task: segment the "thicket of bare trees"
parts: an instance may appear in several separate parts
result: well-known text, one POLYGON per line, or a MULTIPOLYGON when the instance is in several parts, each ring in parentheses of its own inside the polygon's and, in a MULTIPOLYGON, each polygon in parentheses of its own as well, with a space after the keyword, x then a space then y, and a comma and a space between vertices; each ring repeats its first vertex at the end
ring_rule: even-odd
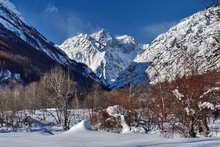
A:
POLYGON ((51 115, 55 120, 57 124, 62 125, 65 130, 69 129, 70 124, 72 120, 73 115, 71 109, 77 108, 79 104, 77 94, 77 87, 76 83, 72 80, 68 71, 65 71, 60 68, 55 68, 44 76, 39 83, 33 83, 25 87, 19 86, 15 86, 11 89, 2 89, 0 93, 0 109, 1 113, 0 118, 2 124, 8 124, 12 127, 16 126, 17 124, 22 125, 22 118, 24 119, 24 116, 19 118, 19 114, 21 114, 21 111, 27 110, 28 111, 33 112, 36 110, 43 110, 51 115), (56 114, 46 110, 51 109, 55 109, 56 114))
POLYGON ((94 124, 102 123, 102 128, 107 130, 111 129, 120 128, 117 122, 112 121, 111 117, 105 111, 108 106, 118 105, 124 108, 125 119, 128 125, 143 126, 148 131, 154 128, 156 128, 166 135, 178 134, 187 137, 195 137, 198 135, 208 136, 210 133, 209 123, 211 118, 215 118, 216 114, 219 114, 220 104, 220 76, 219 72, 212 71, 214 72, 208 72, 204 74, 194 74, 190 76, 184 76, 173 81, 168 82, 168 81, 163 82, 150 86, 143 85, 137 88, 133 88, 131 92, 127 89, 114 90, 110 92, 95 92, 100 93, 91 99, 96 98, 97 103, 89 103, 94 105, 91 107, 96 111, 92 114, 99 114, 97 115, 93 115, 92 120, 94 124))
POLYGON ((124 119, 129 126, 137 127, 141 126, 147 131, 156 128, 160 130, 164 133, 177 133, 187 137, 196 137, 199 133, 205 136, 209 136, 210 130, 208 125, 210 117, 214 117, 219 114, 220 104, 220 73, 215 71, 202 74, 197 74, 197 64, 190 55, 187 58, 187 68, 193 68, 190 74, 172 81, 166 81, 152 85, 141 85, 140 87, 132 88, 117 89, 110 91, 103 90, 99 85, 95 85, 89 93, 85 95, 83 103, 79 103, 79 89, 76 84, 71 78, 68 71, 64 71, 60 68, 54 69, 43 77, 40 82, 33 83, 25 87, 17 86, 15 85, 13 89, 5 89, 0 91, 0 125, 2 126, 6 125, 15 128, 23 125, 25 116, 25 114, 20 111, 28 111, 33 114, 36 110, 40 110, 50 115, 55 120, 56 124, 62 125, 65 130, 69 129, 74 116, 73 109, 84 108, 89 110, 89 116, 94 125, 101 124, 102 129, 110 130, 116 128, 120 129, 121 127, 117 119, 114 119, 105 111, 107 107, 117 105, 121 106, 123 110, 122 114, 126 117, 124 119), (50 108, 55 110, 55 113, 51 113, 50 108))
MULTIPOLYGON (((98 98, 100 103, 94 106, 100 110, 98 111, 105 110, 108 106, 119 105, 131 113, 125 118, 128 124, 135 121, 137 125, 140 122, 144 122, 146 127, 149 130, 156 127, 166 134, 172 134, 176 133, 186 137, 195 137, 199 134, 206 136, 210 135, 210 129, 208 125, 210 118, 219 113, 220 103, 220 73, 216 71, 205 72, 201 73, 202 69, 199 69, 199 62, 195 59, 193 54, 183 47, 182 48, 179 53, 179 60, 182 60, 183 64, 178 74, 168 74, 168 79, 173 81, 164 81, 160 79, 160 74, 158 71, 158 81, 162 81, 154 85, 143 85, 137 88, 116 89, 110 92, 102 92, 96 99, 98 98)), ((104 115, 100 118, 94 118, 95 121, 106 123, 110 116, 104 111, 103 113, 99 113, 99 115, 104 115)), ((103 126, 109 127, 113 127, 111 122, 111 125, 107 124, 103 126)), ((172 73, 171 69, 167 69, 167 73, 172 73)))
POLYGON ((220 81, 220 76, 218 72, 210 72, 202 75, 185 76, 181 78, 177 78, 175 81, 169 82, 164 82, 153 86, 155 94, 150 98, 154 97, 153 102, 150 108, 153 113, 158 117, 160 124, 160 128, 164 131, 164 124, 169 123, 173 130, 177 131, 187 137, 195 137, 198 132, 202 133, 206 137, 209 133, 208 121, 214 113, 218 112, 219 107, 220 103, 220 91, 219 86, 217 81, 220 81))

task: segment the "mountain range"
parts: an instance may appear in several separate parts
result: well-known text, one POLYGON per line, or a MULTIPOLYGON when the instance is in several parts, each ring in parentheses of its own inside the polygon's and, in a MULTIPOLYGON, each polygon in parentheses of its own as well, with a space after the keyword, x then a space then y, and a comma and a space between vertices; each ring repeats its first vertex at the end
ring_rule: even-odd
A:
POLYGON ((76 81, 83 85, 94 82, 97 82, 111 89, 123 87, 131 84, 135 86, 145 83, 156 83, 160 81, 173 80, 177 77, 193 74, 194 70, 198 73, 203 73, 210 70, 218 69, 220 66, 220 6, 216 5, 205 10, 197 13, 181 21, 176 25, 169 29, 169 31, 160 35, 153 41, 149 44, 141 44, 132 37, 127 35, 120 36, 116 36, 103 29, 92 34, 79 34, 68 39, 58 46, 49 41, 34 28, 27 24, 20 14, 16 9, 14 5, 7 0, 0 0, 0 81, 6 85, 8 79, 22 83, 32 82, 39 79, 42 74, 59 65, 71 69, 76 81))
POLYGON ((133 37, 125 35, 123 36, 114 36, 110 33, 104 30, 102 30, 90 35, 86 34, 82 34, 73 37, 65 41, 60 47, 72 59, 78 62, 83 63, 90 67, 102 81, 113 87, 118 85, 119 87, 128 83, 126 82, 133 83, 136 85, 145 82, 157 83, 158 81, 173 80, 177 77, 180 77, 184 75, 190 75, 195 70, 200 73, 203 73, 209 70, 213 70, 220 67, 220 6, 217 5, 195 14, 181 21, 176 25, 169 29, 169 31, 160 35, 149 44, 139 44, 133 37))
MULTIPOLYGON (((93 34, 80 34, 71 38, 67 40, 61 45, 59 46, 71 59, 81 63, 85 64, 101 79, 103 83, 109 87, 120 87, 129 83, 134 83, 138 84, 137 79, 138 81, 137 75, 133 75, 134 72, 137 71, 136 73, 143 75, 144 71, 148 68, 148 64, 141 64, 134 61, 136 57, 144 51, 142 45, 137 42, 133 37, 125 35, 123 36, 114 36, 109 32, 103 29, 93 34)), ((147 77, 146 80, 144 79, 143 81, 147 81, 147 77)))

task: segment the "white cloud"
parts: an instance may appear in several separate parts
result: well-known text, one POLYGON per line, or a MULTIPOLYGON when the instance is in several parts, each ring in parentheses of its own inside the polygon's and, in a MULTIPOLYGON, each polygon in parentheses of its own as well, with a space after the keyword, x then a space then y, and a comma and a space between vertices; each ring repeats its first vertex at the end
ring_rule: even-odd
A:
POLYGON ((58 13, 59 11, 59 10, 55 5, 50 3, 50 5, 49 3, 45 10, 46 13, 58 13))
POLYGON ((50 37, 55 41, 59 44, 70 37, 72 37, 80 33, 92 33, 97 30, 98 27, 95 26, 86 19, 77 15, 73 13, 64 13, 64 14, 60 11, 56 13, 47 13, 43 12, 40 18, 41 21, 43 17, 43 23, 44 21, 43 27, 45 32, 49 32, 49 37, 50 37), (56 33, 58 35, 53 35, 56 33), (56 21, 60 20, 59 21, 59 22, 56 21))
POLYGON ((73 16, 71 16, 67 18, 65 19, 67 19, 66 24, 67 37, 72 37, 72 36, 77 34, 80 33, 91 33, 95 31, 97 27, 94 27, 91 23, 87 21, 82 19, 82 18, 72 15, 73 16))
POLYGON ((150 25, 146 26, 141 30, 145 31, 143 32, 146 33, 153 35, 153 36, 158 35, 165 32, 169 30, 169 28, 170 28, 177 23, 174 21, 170 21, 172 22, 164 22, 157 24, 150 25))
POLYGON ((50 35, 57 40, 59 40, 57 42, 63 41, 70 37, 71 37, 80 33, 91 33, 97 30, 97 27, 96 27, 87 20, 80 16, 79 16, 73 12, 69 13, 61 13, 64 11, 60 11, 55 5, 50 3, 43 12, 41 18, 41 19, 44 18, 44 22, 46 22, 45 26, 43 27, 48 31, 50 31, 50 34, 54 34, 54 32, 58 33, 60 34, 55 36, 57 37, 54 37, 54 35, 50 35), (56 21, 59 20, 59 22, 56 21))

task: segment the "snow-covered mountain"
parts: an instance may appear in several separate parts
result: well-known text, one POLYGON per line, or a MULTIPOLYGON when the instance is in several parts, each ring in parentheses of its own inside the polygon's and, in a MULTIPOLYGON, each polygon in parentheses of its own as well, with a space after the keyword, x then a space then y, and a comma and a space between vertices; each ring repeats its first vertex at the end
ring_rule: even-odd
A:
POLYGON ((81 34, 67 40, 60 46, 67 54, 70 58, 86 65, 92 69, 102 80, 104 82, 111 87, 119 87, 128 83, 128 81, 136 83, 140 83, 136 81, 144 81, 142 77, 144 77, 144 71, 146 70, 145 80, 149 79, 153 83, 166 80, 173 80, 178 76, 188 75, 192 73, 192 69, 200 72, 201 73, 206 71, 215 69, 220 67, 220 6, 217 5, 195 14, 183 20, 172 28, 167 32, 158 36, 151 44, 140 44, 131 37, 129 36, 123 36, 115 37, 108 32, 102 30, 91 35, 85 34, 81 34), (134 71, 129 72, 130 68, 134 71), (143 66, 138 66, 138 64, 143 66))
POLYGON ((217 5, 203 11, 197 13, 183 20, 167 32, 157 37, 151 44, 146 46, 144 52, 135 59, 136 62, 151 62, 151 66, 146 71, 152 83, 159 82, 157 81, 172 80, 179 76, 188 75, 195 71, 202 73, 208 70, 212 70, 220 67, 220 6, 217 5))
POLYGON ((86 65, 80 64, 70 59, 64 52, 49 41, 34 28, 27 24, 15 7, 9 0, 0 0, 0 81, 7 79, 18 80, 19 77, 23 80, 27 82, 39 79, 42 73, 46 72, 58 65, 65 67, 70 69, 76 77, 76 79, 86 82, 86 79, 92 79, 98 81, 100 80, 96 76, 86 65))
POLYGON ((220 67, 220 6, 218 5, 197 13, 183 20, 167 32, 159 36, 150 44, 140 44, 132 37, 127 35, 121 36, 114 36, 110 33, 104 30, 91 34, 80 34, 67 40, 61 45, 57 47, 40 34, 37 30, 27 24, 20 14, 16 9, 14 5, 7 0, 0 0, 0 59, 5 61, 3 63, 7 60, 7 65, 1 63, 0 74, 0 79, 10 78, 17 81, 19 77, 31 81, 30 77, 34 77, 38 71, 45 72, 56 64, 59 64, 72 69, 80 78, 75 79, 83 79, 82 76, 86 78, 92 79, 100 82, 106 86, 111 88, 122 87, 130 83, 137 85, 150 80, 153 83, 163 80, 173 80, 178 76, 182 76, 191 73, 191 69, 197 70, 202 73, 208 70, 216 69, 220 67), (30 76, 24 77, 25 73, 27 68, 31 69, 30 76), (16 55, 16 61, 7 58, 12 55, 16 55), (31 64, 26 63, 27 58, 31 64), (32 65, 37 66, 32 69, 32 65))
MULTIPOLYGON (((107 85, 115 84, 116 80, 119 78, 120 74, 124 73, 127 68, 132 64, 134 64, 133 61, 136 57, 142 50, 141 45, 136 42, 134 38, 126 35, 122 36, 114 36, 110 33, 103 29, 99 31, 90 35, 86 34, 80 34, 69 39, 64 42, 60 47, 62 49, 66 52, 71 59, 75 60, 80 63, 83 63, 90 67, 92 71, 96 73, 99 78, 107 85)), ((120 84, 126 84, 126 82, 120 84)))

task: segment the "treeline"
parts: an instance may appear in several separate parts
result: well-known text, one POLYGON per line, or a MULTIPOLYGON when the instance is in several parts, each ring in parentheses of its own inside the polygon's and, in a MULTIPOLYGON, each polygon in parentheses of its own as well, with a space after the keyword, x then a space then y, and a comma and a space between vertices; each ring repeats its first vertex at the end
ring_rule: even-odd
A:
POLYGON ((0 122, 3 126, 3 124, 10 124, 9 127, 19 126, 23 125, 22 119, 25 119, 23 114, 19 119, 22 110, 26 110, 33 113, 38 110, 42 110, 47 111, 47 109, 51 108, 55 109, 55 114, 48 111, 54 119, 56 124, 62 125, 65 130, 69 128, 71 122, 72 112, 70 109, 78 108, 83 106, 82 101, 82 94, 77 85, 72 79, 69 72, 64 70, 60 67, 61 68, 56 68, 52 70, 48 73, 44 75, 42 79, 38 82, 32 83, 24 87, 20 85, 13 85, 13 88, 5 88, 0 90, 0 122))
POLYGON ((13 89, 2 89, 0 93, 0 125, 2 126, 7 125, 13 127, 22 126, 24 122, 24 114, 22 117, 20 111, 27 110, 33 113, 38 110, 43 110, 46 112, 48 108, 53 108, 55 113, 49 114, 54 118, 56 125, 62 125, 65 130, 69 129, 72 124, 74 114, 71 110, 80 108, 88 110, 89 118, 94 125, 99 130, 104 130, 108 131, 119 130, 123 127, 119 124, 121 118, 112 118, 105 110, 110 106, 119 106, 123 109, 121 113, 124 117, 126 123, 131 127, 142 127, 147 132, 156 129, 160 130, 163 134, 179 134, 185 137, 196 137, 198 134, 208 136, 211 131, 208 124, 211 118, 215 118, 218 117, 220 106, 220 76, 219 72, 208 72, 204 74, 194 74, 190 76, 184 76, 171 82, 166 81, 152 85, 142 85, 135 88, 131 86, 121 89, 117 89, 110 91, 106 91, 97 85, 94 85, 92 89, 89 93, 83 93, 82 91, 72 79, 68 71, 64 71, 60 68, 56 68, 44 75, 40 82, 32 83, 25 87, 18 86, 15 85, 13 89))
POLYGON ((134 127, 142 126, 147 132, 156 129, 160 130, 162 134, 169 135, 177 134, 186 137, 195 137, 199 135, 209 136, 212 130, 209 127, 209 123, 213 120, 217 119, 220 113, 220 76, 219 72, 208 72, 202 75, 197 74, 190 76, 183 76, 182 78, 178 78, 174 81, 170 82, 167 81, 153 85, 143 85, 139 87, 116 90, 109 92, 95 92, 95 97, 92 98, 89 103, 93 105, 92 107, 96 110, 92 118, 93 123, 96 125, 101 122, 101 129, 108 130, 117 128, 120 129, 117 122, 112 121, 108 123, 109 119, 113 120, 110 115, 106 111, 107 106, 120 105, 123 109, 123 114, 128 125, 134 127))
POLYGON ((153 103, 149 107, 156 117, 160 123, 159 128, 163 131, 170 131, 177 132, 181 134, 186 137, 196 137, 200 133, 201 135, 208 136, 210 132, 210 129, 208 125, 210 119, 217 117, 219 113, 220 99, 220 86, 218 81, 220 81, 220 74, 217 72, 210 72, 200 75, 185 76, 181 78, 177 78, 175 81, 169 82, 157 83, 159 84, 153 86, 152 95, 149 99, 153 103), (165 128, 165 123, 168 123, 169 129, 165 128))

